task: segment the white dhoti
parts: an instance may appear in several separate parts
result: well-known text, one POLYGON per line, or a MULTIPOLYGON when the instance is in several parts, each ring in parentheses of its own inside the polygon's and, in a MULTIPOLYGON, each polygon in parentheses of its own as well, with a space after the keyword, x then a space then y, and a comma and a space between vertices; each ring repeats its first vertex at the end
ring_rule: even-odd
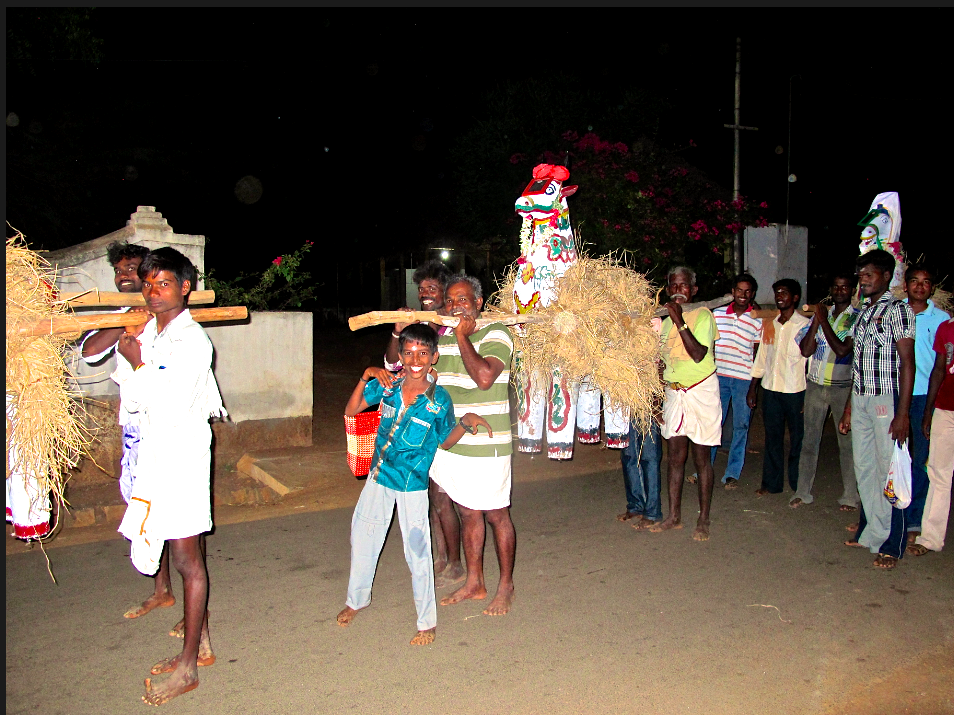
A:
MULTIPOLYGON (((7 455, 9 475, 6 479, 6 521, 14 524, 14 536, 26 540, 38 539, 49 533, 51 505, 48 491, 41 492, 36 474, 26 470, 22 464, 14 437, 8 433, 9 447, 7 455)), ((12 435, 16 436, 16 411, 13 395, 6 393, 6 416, 8 420, 8 430, 12 430, 12 435)))
POLYGON ((137 569, 149 576, 157 571, 164 542, 205 533, 212 529, 210 484, 211 442, 211 428, 206 420, 186 429, 179 428, 165 437, 144 426, 137 464, 134 471, 135 479, 128 507, 118 530, 133 543, 131 557, 137 569))
POLYGON ((673 389, 668 383, 665 388, 665 399, 663 407, 664 422, 661 426, 661 435, 666 439, 677 436, 687 436, 694 444, 714 446, 720 445, 722 436, 720 391, 717 375, 713 374, 693 386, 673 389))
POLYGON ((472 510, 488 511, 509 506, 512 486, 511 473, 512 456, 484 457, 472 457, 457 455, 442 449, 438 449, 430 470, 430 478, 442 488, 454 502, 472 510))

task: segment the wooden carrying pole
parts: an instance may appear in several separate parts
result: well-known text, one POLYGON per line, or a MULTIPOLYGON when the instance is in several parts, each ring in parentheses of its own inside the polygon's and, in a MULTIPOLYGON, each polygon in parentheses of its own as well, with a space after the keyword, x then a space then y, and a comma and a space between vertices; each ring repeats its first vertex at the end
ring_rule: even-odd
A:
MULTIPOLYGON (((372 326, 391 323, 406 323, 415 321, 426 322, 453 327, 457 326, 458 318, 450 316, 442 316, 433 311, 374 311, 349 318, 349 327, 353 331, 372 326)), ((510 314, 486 312, 476 321, 478 330, 492 323, 501 323, 507 325, 542 323, 552 320, 552 316, 537 314, 510 314)), ((701 307, 714 308, 731 302, 733 296, 728 295, 709 301, 682 305, 683 311, 688 312, 701 307)), ((662 317, 669 313, 664 307, 656 311, 655 316, 662 317)), ((625 312, 626 317, 640 317, 625 312)))
MULTIPOLYGON (((21 336, 35 336, 59 334, 81 333, 89 330, 141 325, 144 321, 144 315, 140 313, 123 313, 121 314, 69 315, 60 315, 32 324, 19 326, 16 333, 21 336)), ((189 310, 194 321, 202 323, 235 320, 243 320, 249 316, 246 306, 235 306, 233 307, 205 308, 189 310)))
MULTIPOLYGON (((59 294, 58 303, 68 303, 71 308, 86 307, 144 307, 146 303, 141 293, 129 293, 102 291, 93 289, 82 292, 64 292, 59 294)), ((209 304, 215 302, 215 293, 211 290, 191 291, 188 298, 190 305, 209 304)))

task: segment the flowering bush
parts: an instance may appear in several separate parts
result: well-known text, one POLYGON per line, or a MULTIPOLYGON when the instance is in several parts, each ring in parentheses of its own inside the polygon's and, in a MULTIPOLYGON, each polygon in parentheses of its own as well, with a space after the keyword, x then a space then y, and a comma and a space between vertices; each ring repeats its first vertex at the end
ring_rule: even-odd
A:
MULTIPOLYGON (((561 165, 568 151, 571 161, 569 183, 580 186, 579 190, 569 202, 571 220, 579 230, 578 237, 591 253, 603 254, 618 250, 627 252, 633 264, 639 269, 656 273, 657 278, 671 265, 682 262, 696 270, 705 292, 727 283, 731 276, 730 256, 733 234, 748 225, 765 226, 766 221, 760 210, 768 207, 766 203, 755 204, 744 196, 732 202, 724 190, 676 154, 658 148, 648 141, 640 141, 631 147, 621 142, 609 142, 590 132, 580 137, 575 131, 564 132, 558 151, 546 150, 535 161, 561 165)), ((528 172, 532 167, 530 161, 513 162, 528 172)))
POLYGON ((216 294, 216 304, 220 306, 245 305, 250 310, 286 310, 292 308, 301 308, 304 303, 315 299, 314 293, 317 286, 311 279, 311 273, 300 270, 304 256, 315 243, 307 240, 304 245, 292 253, 281 255, 275 258, 266 270, 260 273, 240 273, 235 279, 225 280, 216 278, 211 269, 202 276, 208 289, 214 290, 216 294))

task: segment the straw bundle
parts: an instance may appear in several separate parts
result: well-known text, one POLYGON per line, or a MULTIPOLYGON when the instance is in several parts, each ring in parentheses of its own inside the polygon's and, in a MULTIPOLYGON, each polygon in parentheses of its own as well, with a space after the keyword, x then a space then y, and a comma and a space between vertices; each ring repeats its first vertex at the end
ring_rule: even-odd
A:
POLYGON ((80 425, 81 409, 67 385, 68 372, 64 360, 64 345, 79 335, 46 335, 38 337, 21 336, 18 329, 22 325, 50 319, 67 311, 66 304, 55 302, 55 272, 50 265, 27 247, 20 232, 6 241, 6 390, 15 418, 11 420, 8 412, 6 433, 8 458, 7 476, 12 468, 37 477, 40 494, 50 493, 52 499, 63 502, 64 470, 75 465, 90 443, 90 436, 80 425), (9 464, 11 443, 15 444, 16 464, 9 464))
MULTIPOLYGON (((580 381, 586 378, 590 385, 603 391, 611 406, 628 408, 636 425, 644 431, 648 431, 654 405, 663 395, 657 367, 659 356, 659 338, 650 323, 657 308, 656 291, 644 276, 623 265, 613 256, 594 258, 581 255, 577 263, 568 268, 565 274, 555 281, 556 300, 545 308, 535 308, 533 314, 546 316, 549 320, 526 325, 515 333, 515 344, 523 371, 546 374, 558 368, 569 380, 580 381)), ((515 312, 513 286, 522 266, 514 264, 509 270, 497 294, 493 296, 491 309, 511 314, 515 312)))

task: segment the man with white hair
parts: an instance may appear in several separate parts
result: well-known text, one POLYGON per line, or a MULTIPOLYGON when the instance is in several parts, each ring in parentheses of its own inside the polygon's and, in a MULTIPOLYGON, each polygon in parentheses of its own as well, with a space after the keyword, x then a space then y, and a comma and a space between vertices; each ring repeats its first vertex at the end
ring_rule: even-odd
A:
POLYGON ((720 337, 713 315, 705 306, 683 314, 682 304, 691 302, 697 291, 695 271, 677 265, 668 272, 667 290, 670 300, 666 305, 669 315, 663 322, 661 330, 661 352, 665 367, 663 374, 665 393, 661 434, 669 443, 668 472, 669 516, 648 530, 655 533, 682 528, 681 502, 685 468, 690 442, 698 471, 699 517, 692 539, 705 542, 709 537, 709 518, 714 478, 710 452, 712 447, 721 444, 721 401, 714 356, 714 343, 720 337))

